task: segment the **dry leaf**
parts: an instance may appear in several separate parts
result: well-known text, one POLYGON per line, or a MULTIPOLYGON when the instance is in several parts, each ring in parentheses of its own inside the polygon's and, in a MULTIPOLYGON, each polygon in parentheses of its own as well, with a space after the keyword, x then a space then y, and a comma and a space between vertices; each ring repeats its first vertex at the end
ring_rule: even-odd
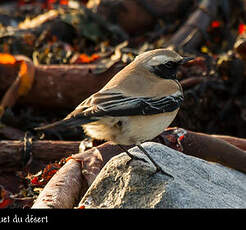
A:
POLYGON ((22 61, 20 66, 20 70, 18 76, 21 79, 20 84, 18 90, 18 96, 22 96, 27 94, 31 88, 34 80, 35 69, 32 63, 30 62, 22 61))
POLYGON ((1 60, 4 64, 14 64, 15 62, 20 63, 20 70, 16 79, 9 88, 6 92, 1 101, 0 106, 0 119, 3 114, 5 110, 5 108, 10 107, 12 107, 16 102, 19 97, 27 94, 31 88, 34 80, 35 70, 35 68, 33 64, 29 59, 25 57, 19 56, 14 57, 14 56, 6 54, 1 54, 0 58, 0 62, 1 64, 1 60))

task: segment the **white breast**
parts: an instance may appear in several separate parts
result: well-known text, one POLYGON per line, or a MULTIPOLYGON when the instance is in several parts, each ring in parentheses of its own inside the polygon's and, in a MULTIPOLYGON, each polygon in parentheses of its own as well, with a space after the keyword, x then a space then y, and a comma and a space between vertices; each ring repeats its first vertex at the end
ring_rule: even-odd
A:
POLYGON ((106 140, 111 141, 117 144, 126 145, 139 144, 147 140, 150 140, 154 138, 164 131, 165 127, 166 129, 174 119, 178 111, 178 109, 174 111, 167 113, 153 115, 122 117, 110 117, 104 118, 96 122, 90 123, 82 126, 87 134, 88 135, 96 139, 102 139, 106 140), (117 125, 120 120, 121 126, 117 125))
POLYGON ((154 138, 163 132, 171 123, 174 119, 178 111, 178 108, 177 110, 167 113, 159 114, 148 116, 143 116, 129 117, 128 120, 128 124, 122 132, 121 139, 117 140, 119 142, 125 142, 129 145, 130 144, 139 144, 147 140, 150 140, 154 138))

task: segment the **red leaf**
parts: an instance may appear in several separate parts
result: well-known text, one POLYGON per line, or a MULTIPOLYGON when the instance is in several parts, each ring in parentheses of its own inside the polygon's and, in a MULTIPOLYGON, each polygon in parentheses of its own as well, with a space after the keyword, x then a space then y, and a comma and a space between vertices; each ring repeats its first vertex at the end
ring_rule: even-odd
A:
POLYGON ((40 183, 38 177, 34 177, 31 181, 32 185, 40 185, 40 183))
POLYGON ((245 34, 246 29, 246 25, 241 23, 240 23, 238 27, 238 32, 241 36, 244 32, 245 34))
POLYGON ((221 26, 221 25, 220 21, 214 20, 213 22, 212 20, 211 27, 213 28, 217 28, 221 26))

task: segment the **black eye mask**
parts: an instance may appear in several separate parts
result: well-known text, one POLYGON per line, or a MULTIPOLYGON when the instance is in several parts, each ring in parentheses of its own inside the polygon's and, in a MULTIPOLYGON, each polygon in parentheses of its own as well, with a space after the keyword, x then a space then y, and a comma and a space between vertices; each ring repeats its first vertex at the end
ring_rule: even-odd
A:
POLYGON ((177 71, 178 63, 171 61, 167 62, 167 63, 154 66, 152 66, 152 69, 150 71, 159 77, 166 79, 176 79, 176 75, 177 71))

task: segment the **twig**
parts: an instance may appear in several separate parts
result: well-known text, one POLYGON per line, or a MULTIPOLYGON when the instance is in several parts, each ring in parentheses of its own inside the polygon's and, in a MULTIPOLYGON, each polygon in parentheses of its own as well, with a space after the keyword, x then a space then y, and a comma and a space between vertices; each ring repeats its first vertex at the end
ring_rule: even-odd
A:
POLYGON ((216 15, 217 11, 218 1, 216 0, 203 0, 200 4, 198 8, 190 16, 183 26, 175 33, 169 41, 167 45, 167 46, 171 46, 178 49, 182 48, 185 50, 192 50, 197 47, 202 40, 206 32, 206 30, 209 25, 211 21, 216 15))

